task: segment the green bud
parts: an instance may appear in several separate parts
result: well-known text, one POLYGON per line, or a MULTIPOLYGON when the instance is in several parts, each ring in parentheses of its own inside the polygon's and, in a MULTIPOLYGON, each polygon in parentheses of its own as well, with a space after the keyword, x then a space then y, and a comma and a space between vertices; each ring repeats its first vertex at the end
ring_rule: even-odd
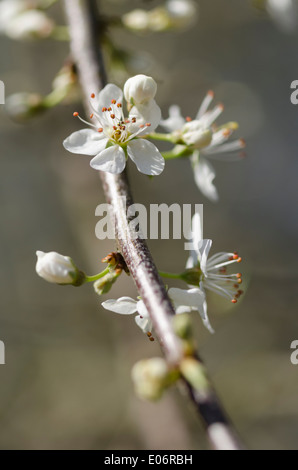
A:
POLYGON ((180 370, 182 374, 185 378, 197 391, 201 393, 205 393, 209 388, 209 384, 208 380, 206 376, 206 371, 204 367, 196 358, 192 357, 187 357, 181 362, 180 366, 180 370))

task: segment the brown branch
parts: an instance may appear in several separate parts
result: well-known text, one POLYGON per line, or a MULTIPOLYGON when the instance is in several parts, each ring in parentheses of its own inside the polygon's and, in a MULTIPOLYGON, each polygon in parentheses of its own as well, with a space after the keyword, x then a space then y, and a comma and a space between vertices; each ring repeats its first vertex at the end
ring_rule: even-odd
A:
MULTIPOLYGON (((183 352, 180 341, 173 330, 171 318, 175 313, 147 246, 143 240, 139 238, 135 239, 135 233, 131 235, 126 213, 127 207, 133 204, 126 172, 116 175, 101 172, 100 176, 107 201, 112 206, 115 220, 117 245, 123 256, 151 318, 158 339, 162 347, 166 359, 170 365, 178 365, 183 358, 183 352), (125 197, 126 204, 122 204, 125 197)), ((98 42, 98 27, 99 23, 95 0, 64 0, 66 15, 70 30, 71 44, 71 51, 77 67, 84 95, 86 111, 91 112, 89 99, 92 93, 97 93, 106 85, 106 75, 101 52, 98 42)), ((195 390, 185 379, 185 385, 196 408, 204 422, 209 439, 214 449, 223 449, 238 450, 240 446, 229 426, 228 421, 211 386, 209 392, 202 394, 195 390)))

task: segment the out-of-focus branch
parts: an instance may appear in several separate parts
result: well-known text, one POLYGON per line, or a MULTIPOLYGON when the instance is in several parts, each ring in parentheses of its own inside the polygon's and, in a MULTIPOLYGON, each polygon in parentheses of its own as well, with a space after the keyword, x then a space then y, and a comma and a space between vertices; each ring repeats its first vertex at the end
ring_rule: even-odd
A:
MULTIPOLYGON (((141 238, 135 239, 135 233, 131 234, 126 209, 133 203, 126 173, 115 175, 101 172, 100 176, 107 201, 112 206, 115 219, 116 235, 118 247, 123 256, 152 320, 155 332, 163 350, 166 359, 170 366, 178 366, 183 358, 183 350, 179 339, 174 332, 171 319, 175 313, 147 246, 141 238)), ((64 0, 67 19, 70 28, 71 48, 73 59, 77 66, 79 76, 85 99, 86 112, 92 112, 89 101, 91 93, 98 93, 106 84, 106 75, 101 51, 98 40, 98 25, 100 24, 95 0, 64 0)), ((230 428, 228 422, 212 388, 203 394, 199 393, 190 383, 184 380, 190 396, 206 426, 208 436, 214 449, 223 449, 236 450, 240 449, 238 442, 230 428)))

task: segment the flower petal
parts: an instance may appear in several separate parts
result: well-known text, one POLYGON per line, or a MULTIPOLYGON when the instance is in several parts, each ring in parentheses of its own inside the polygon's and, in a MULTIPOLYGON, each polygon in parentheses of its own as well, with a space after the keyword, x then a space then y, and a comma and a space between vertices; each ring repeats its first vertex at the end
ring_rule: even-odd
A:
POLYGON ((213 181, 216 175, 212 165, 205 159, 201 157, 199 158, 195 152, 192 157, 192 163, 194 174, 195 181, 197 186, 203 194, 205 196, 212 201, 215 202, 219 199, 217 190, 213 183, 213 181))
POLYGON ((154 175, 152 176, 160 175, 164 169, 165 165, 165 161, 159 151, 154 144, 146 140, 141 139, 137 139, 130 142, 127 148, 128 154, 135 164, 140 172, 147 175, 154 175))
POLYGON ((118 145, 114 145, 102 151, 91 160, 90 165, 94 169, 115 174, 119 174, 124 170, 126 163, 125 154, 122 148, 118 145))
POLYGON ((169 109, 169 117, 165 120, 161 120, 160 124, 166 131, 171 132, 182 129, 182 128, 186 122, 181 113, 181 111, 180 107, 176 105, 172 105, 169 109))
POLYGON ((91 129, 83 129, 73 133, 68 138, 64 140, 63 145, 65 149, 72 153, 93 156, 98 153, 106 147, 108 140, 103 133, 101 134, 91 129))
POLYGON ((130 124, 130 128, 129 129, 131 133, 137 132, 141 125, 146 125, 144 124, 150 123, 149 132, 147 127, 143 128, 145 130, 138 135, 145 135, 152 132, 157 128, 160 123, 161 119, 161 110, 157 104, 155 100, 152 100, 147 103, 142 105, 134 106, 131 110, 129 114, 129 118, 130 120, 134 118, 137 120, 134 124, 130 124))
POLYGON ((135 317, 135 321, 136 323, 142 330, 145 334, 150 332, 151 333, 153 328, 151 320, 148 318, 143 317, 139 315, 135 317))
POLYGON ((149 315, 144 303, 143 300, 139 300, 137 304, 137 310, 140 316, 144 317, 149 318, 149 315))
POLYGON ((109 108, 111 106, 112 100, 116 100, 117 102, 122 104, 123 100, 123 93, 121 89, 115 85, 113 84, 107 84, 99 94, 98 97, 98 106, 100 113, 103 107, 105 107, 109 108))
POLYGON ((101 304, 105 309, 116 313, 125 315, 129 315, 133 314, 137 312, 137 301, 129 297, 122 297, 117 300, 115 300, 111 299, 106 301, 101 304))
POLYGON ((205 295, 202 290, 198 288, 194 288, 186 290, 178 288, 170 288, 168 293, 170 298, 173 302, 176 309, 177 308, 183 306, 190 307, 193 309, 201 308, 205 300, 205 295))
POLYGON ((200 268, 206 277, 208 273, 207 270, 207 263, 208 257, 212 244, 212 240, 208 239, 204 239, 206 240, 202 240, 199 244, 198 251, 198 256, 200 264, 200 268))

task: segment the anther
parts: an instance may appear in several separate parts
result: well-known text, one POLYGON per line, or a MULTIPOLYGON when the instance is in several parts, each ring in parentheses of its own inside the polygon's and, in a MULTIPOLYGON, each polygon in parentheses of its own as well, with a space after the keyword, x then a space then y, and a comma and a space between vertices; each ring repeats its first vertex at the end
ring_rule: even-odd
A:
POLYGON ((242 276, 242 274, 241 273, 237 273, 237 278, 241 278, 242 276))
POLYGON ((74 117, 78 117, 79 115, 79 113, 78 112, 74 112, 73 115, 74 117))
POLYGON ((152 333, 151 332, 147 332, 147 336, 150 338, 152 335, 152 333))
POLYGON ((234 304, 238 303, 237 302, 237 299, 235 298, 230 301, 234 304))
POLYGON ((107 109, 110 113, 112 110, 112 108, 110 107, 107 109))
POLYGON ((238 257, 237 261, 239 264, 242 260, 242 258, 240 257, 238 257))
POLYGON ((95 94, 93 92, 91 95, 92 100, 93 99, 95 98, 95 94))
POLYGON ((191 122, 192 120, 192 118, 188 116, 187 115, 186 120, 187 122, 191 122))
POLYGON ((99 128, 98 131, 100 133, 104 132, 103 131, 103 128, 99 128))
POLYGON ((111 104, 115 105, 116 104, 116 100, 114 98, 112 101, 111 99, 111 104))
POLYGON ((207 94, 211 97, 214 98, 215 94, 213 90, 209 90, 207 94))
POLYGON ((140 128, 141 129, 145 127, 143 124, 139 126, 140 128))
POLYGON ((146 127, 151 127, 151 123, 146 123, 146 127))
POLYGON ((115 114, 112 114, 109 116, 113 119, 115 119, 115 114))
POLYGON ((236 253, 234 253, 233 258, 233 260, 238 260, 239 259, 239 255, 236 253))
POLYGON ((122 108, 122 104, 120 103, 118 103, 117 106, 118 108, 122 108))
POLYGON ((102 112, 106 112, 107 110, 106 106, 105 108, 104 106, 102 109, 102 112))
POLYGON ((132 123, 136 123, 136 118, 134 118, 136 117, 132 118, 132 123))
POLYGON ((90 116, 90 118, 91 120, 94 116, 93 112, 90 116))
POLYGON ((155 340, 152 336, 148 339, 152 342, 156 341, 155 340))

